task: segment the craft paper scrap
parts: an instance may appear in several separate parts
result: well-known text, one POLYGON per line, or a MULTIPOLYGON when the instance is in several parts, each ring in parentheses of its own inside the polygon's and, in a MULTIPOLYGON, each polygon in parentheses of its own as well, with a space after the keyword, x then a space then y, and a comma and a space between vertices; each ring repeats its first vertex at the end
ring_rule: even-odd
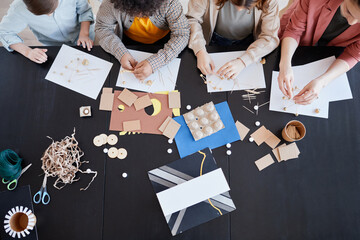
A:
POLYGON ((163 135, 169 138, 169 139, 173 139, 176 135, 181 126, 180 124, 175 121, 176 120, 171 119, 167 125, 166 126, 163 132, 163 135))
POLYGON ((149 177, 172 235, 175 235, 225 214, 230 212, 236 209, 229 193, 230 188, 223 173, 222 169, 218 167, 211 153, 210 149, 206 148, 184 158, 147 172, 149 177))
POLYGON ((73 48, 63 44, 50 69, 45 78, 45 79, 84 95, 93 99, 96 99, 108 75, 113 64, 104 60, 79 50, 73 48))
POLYGON ((265 126, 262 126, 255 131, 255 132, 250 135, 254 140, 258 146, 259 146, 269 138, 272 134, 270 131, 265 128, 265 126))
POLYGON ((256 165, 259 170, 260 171, 261 171, 275 162, 271 156, 272 155, 268 154, 267 155, 263 157, 256 161, 255 162, 256 165))
POLYGON ((275 135, 270 131, 269 130, 269 135, 270 135, 265 141, 266 144, 273 149, 282 141, 275 135))
POLYGON ((286 146, 286 143, 283 144, 276 148, 272 150, 273 153, 278 162, 282 161, 280 157, 279 150, 279 148, 286 146))
POLYGON ((219 131, 209 136, 199 140, 195 141, 188 127, 187 126, 183 116, 175 117, 174 120, 181 124, 181 126, 175 138, 175 141, 181 158, 182 158, 197 151, 209 147, 207 148, 213 149, 224 145, 230 143, 240 140, 240 137, 238 132, 232 115, 229 106, 226 101, 215 105, 215 107, 225 127, 219 131))
MULTIPOLYGON (((117 81, 116 86, 146 92, 150 92, 152 93, 164 91, 173 91, 175 88, 178 74, 180 66, 181 59, 175 58, 169 63, 156 71, 143 81, 137 79, 132 72, 127 71, 121 66, 117 81)), ((151 53, 144 52, 133 50, 129 50, 129 52, 134 58, 139 63, 154 54, 151 53)))
POLYGON ((278 149, 280 157, 281 160, 285 160, 286 161, 291 159, 298 158, 300 152, 295 142, 288 145, 282 147, 278 149))
POLYGON ((236 127, 240 136, 242 142, 244 140, 250 130, 250 129, 245 126, 245 125, 238 121, 236 121, 236 127))
MULTIPOLYGON (((215 74, 210 75, 206 75, 207 87, 208 92, 217 92, 230 91, 250 89, 259 88, 266 88, 264 73, 262 64, 258 61, 244 68, 240 73, 235 80, 229 80, 225 78, 221 78, 215 74)), ((215 65, 215 72, 228 62, 239 57, 245 53, 245 51, 235 51, 233 52, 211 53, 209 54, 215 65)))

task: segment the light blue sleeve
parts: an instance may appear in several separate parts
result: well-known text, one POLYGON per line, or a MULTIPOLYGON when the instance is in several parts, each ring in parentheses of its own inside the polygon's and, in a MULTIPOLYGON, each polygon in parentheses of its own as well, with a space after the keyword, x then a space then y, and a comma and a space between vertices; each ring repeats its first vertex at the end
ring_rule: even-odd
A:
POLYGON ((88 0, 77 0, 76 3, 76 11, 78 15, 78 19, 80 23, 81 22, 90 21, 92 25, 94 22, 94 18, 91 6, 90 5, 88 2, 88 0))
POLYGON ((6 16, 4 16, 0 24, 0 40, 5 48, 9 51, 11 52, 14 50, 10 48, 10 45, 18 43, 23 43, 23 40, 17 35, 27 27, 27 23, 24 20, 18 13, 22 9, 17 8, 15 4, 16 0, 10 7, 8 11, 6 16))

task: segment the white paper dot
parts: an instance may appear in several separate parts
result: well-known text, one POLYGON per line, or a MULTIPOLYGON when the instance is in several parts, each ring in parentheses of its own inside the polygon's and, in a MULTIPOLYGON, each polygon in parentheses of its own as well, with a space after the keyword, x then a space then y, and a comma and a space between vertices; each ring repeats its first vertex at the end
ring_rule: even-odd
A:
POLYGON ((231 150, 227 150, 226 154, 229 155, 231 155, 231 150))
POLYGON ((226 146, 227 148, 231 148, 231 144, 229 143, 227 143, 226 146))
POLYGON ((256 126, 260 126, 260 122, 258 121, 256 121, 255 124, 256 126))
POLYGON ((124 172, 122 175, 123 178, 127 178, 128 174, 124 172))
POLYGON ((171 144, 173 143, 173 139, 168 139, 168 143, 171 144))
POLYGON ((87 173, 91 173, 91 169, 87 169, 86 171, 87 173))
POLYGON ((104 148, 103 151, 106 155, 108 153, 108 149, 106 148, 104 148))
POLYGON ((254 140, 254 139, 250 137, 249 140, 251 142, 255 141, 254 140))
POLYGON ((188 104, 186 107, 187 110, 190 110, 191 108, 190 104, 189 106, 188 104))
POLYGON ((172 153, 172 149, 169 148, 167 151, 170 155, 172 153))
POLYGON ((252 108, 254 108, 254 110, 258 110, 259 109, 258 105, 256 105, 252 108))

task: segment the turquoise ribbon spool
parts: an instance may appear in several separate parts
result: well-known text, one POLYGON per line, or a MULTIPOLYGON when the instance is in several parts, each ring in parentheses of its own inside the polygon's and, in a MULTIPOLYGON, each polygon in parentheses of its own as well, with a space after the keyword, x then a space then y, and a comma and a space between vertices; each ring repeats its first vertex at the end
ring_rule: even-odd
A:
POLYGON ((18 178, 21 173, 22 169, 21 164, 22 160, 18 155, 17 153, 12 150, 8 149, 5 150, 1 152, 0 153, 0 177, 6 180, 11 181, 17 178, 18 178))

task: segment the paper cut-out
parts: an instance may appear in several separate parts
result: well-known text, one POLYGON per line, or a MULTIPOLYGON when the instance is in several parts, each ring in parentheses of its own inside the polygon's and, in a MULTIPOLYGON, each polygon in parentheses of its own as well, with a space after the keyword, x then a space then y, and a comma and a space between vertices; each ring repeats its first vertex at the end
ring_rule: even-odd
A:
POLYGON ((111 88, 103 88, 103 91, 101 95, 99 107, 99 110, 108 111, 112 111, 113 103, 114 99, 114 94, 112 92, 113 89, 111 88))
POLYGON ((269 132, 269 136, 265 141, 266 144, 273 149, 282 141, 275 135, 270 131, 269 132))
POLYGON ((260 171, 261 171, 275 162, 271 156, 272 155, 268 154, 267 155, 263 157, 256 161, 255 162, 256 165, 259 170, 260 171))
MULTIPOLYGON (((115 91, 113 110, 111 114, 110 127, 110 131, 123 131, 123 121, 141 120, 141 130, 133 132, 137 132, 163 135, 159 128, 166 118, 172 116, 172 110, 168 106, 168 96, 164 94, 149 94, 150 98, 153 103, 153 105, 141 110, 137 111, 134 106, 129 107, 117 98, 122 91, 115 91), (119 105, 124 105, 125 109, 120 111, 118 108, 119 105)), ((141 97, 148 93, 133 92, 136 96, 141 97)))
MULTIPOLYGON (((132 72, 124 71, 123 67, 120 68, 120 70, 117 81, 116 86, 136 90, 153 93, 163 91, 174 91, 176 83, 181 60, 179 58, 175 58, 168 64, 157 70, 147 78, 143 82, 137 79, 132 72)), ((136 61, 140 62, 146 59, 154 54, 151 53, 144 52, 133 50, 129 50, 129 53, 133 56, 136 61)))
POLYGON ((169 108, 181 108, 181 99, 180 92, 176 92, 172 91, 168 93, 169 103, 169 108))
POLYGON ((123 127, 124 131, 136 131, 141 130, 141 125, 140 120, 134 120, 132 121, 124 121, 123 123, 123 127))
POLYGON ((127 89, 125 88, 120 94, 118 97, 119 101, 120 100, 124 103, 129 107, 131 107, 134 102, 138 99, 138 96, 127 89))
POLYGON ((62 46, 51 67, 45 78, 45 79, 84 95, 93 99, 96 99, 108 75, 113 64, 104 60, 81 51, 70 47, 66 45, 62 45, 62 46))
POLYGON ((166 126, 163 132, 163 135, 169 138, 170 139, 176 138, 175 137, 176 135, 181 126, 180 124, 175 121, 176 120, 171 119, 166 126))
POLYGON ((148 175, 160 204, 162 210, 171 232, 173 236, 232 211, 236 209, 229 193, 230 188, 222 171, 217 165, 209 149, 204 149, 189 156, 152 170, 148 172, 148 175))
POLYGON ((160 131, 163 132, 164 132, 164 131, 166 127, 170 121, 171 120, 173 119, 171 117, 167 117, 165 121, 163 122, 159 128, 160 131))
POLYGON ((295 142, 288 145, 282 147, 278 149, 280 157, 281 160, 285 160, 286 161, 291 159, 298 158, 300 152, 295 142))
POLYGON ((286 144, 286 143, 283 144, 276 148, 272 150, 273 153, 278 162, 282 161, 280 157, 279 151, 279 147, 280 148, 287 145, 286 144))
POLYGON ((270 137, 272 133, 263 126, 262 126, 253 133, 250 135, 254 140, 259 147, 263 142, 264 142, 270 137))
POLYGON ((135 106, 136 111, 138 111, 152 105, 153 104, 148 94, 147 94, 143 96, 138 98, 137 99, 134 103, 134 108, 135 106))
POLYGON ((176 143, 179 153, 180 157, 182 158, 197 151, 208 147, 212 149, 225 145, 225 144, 240 140, 240 137, 238 132, 232 115, 229 106, 226 101, 215 105, 215 107, 225 127, 225 128, 209 136, 199 140, 195 141, 188 127, 187 126, 183 116, 176 117, 173 119, 182 125, 178 132, 175 138, 176 143))
POLYGON ((244 140, 250 130, 249 128, 248 128, 240 122, 238 121, 237 120, 235 124, 240 136, 242 142, 244 140))
MULTIPOLYGON (((235 80, 229 79, 223 78, 225 77, 220 77, 215 74, 206 76, 206 80, 207 88, 208 92, 213 92, 232 91, 249 89, 260 88, 266 88, 264 73, 262 64, 259 62, 255 62, 242 70, 235 80)), ((233 52, 211 53, 210 52, 210 56, 214 62, 215 66, 215 72, 228 62, 239 57, 245 53, 245 51, 237 51, 233 52)))

